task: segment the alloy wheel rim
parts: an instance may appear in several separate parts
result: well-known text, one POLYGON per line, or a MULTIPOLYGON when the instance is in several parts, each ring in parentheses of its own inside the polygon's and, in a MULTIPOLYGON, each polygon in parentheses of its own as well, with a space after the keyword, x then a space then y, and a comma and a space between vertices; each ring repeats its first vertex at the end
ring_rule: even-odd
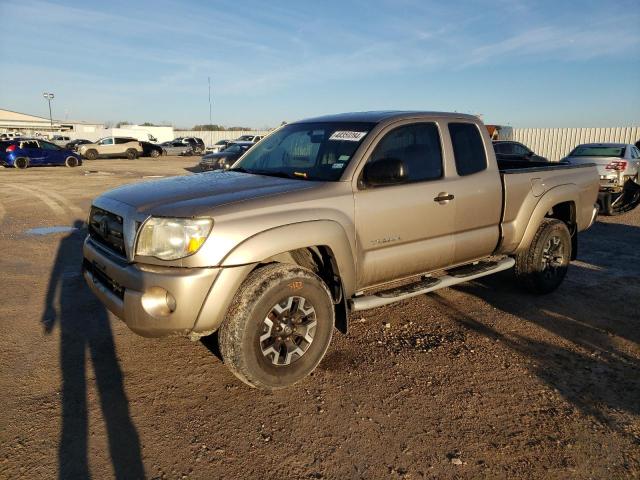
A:
POLYGON ((306 353, 313 342, 316 330, 317 320, 315 308, 308 300, 300 296, 290 296, 272 307, 263 321, 261 334, 259 338, 260 349, 264 357, 274 365, 279 366, 287 366, 298 360, 306 353))
POLYGON ((542 272, 546 278, 551 278, 557 276, 565 263, 565 252, 564 245, 561 238, 556 235, 552 235, 547 241, 542 251, 542 272))

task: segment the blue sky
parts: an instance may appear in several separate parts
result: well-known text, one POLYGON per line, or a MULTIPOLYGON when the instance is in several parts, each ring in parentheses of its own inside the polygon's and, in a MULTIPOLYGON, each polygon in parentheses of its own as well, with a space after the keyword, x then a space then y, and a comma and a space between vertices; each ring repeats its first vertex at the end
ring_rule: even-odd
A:
POLYGON ((207 76, 213 80, 213 123, 260 128, 319 114, 359 110, 412 109, 481 113, 487 123, 527 126, 620 126, 640 124, 640 1, 577 1, 469 0, 450 2, 425 0, 261 1, 86 1, 0 0, 0 108, 47 116, 48 112, 42 91, 55 92, 54 117, 81 120, 152 122, 166 121, 184 127, 208 122, 207 76))

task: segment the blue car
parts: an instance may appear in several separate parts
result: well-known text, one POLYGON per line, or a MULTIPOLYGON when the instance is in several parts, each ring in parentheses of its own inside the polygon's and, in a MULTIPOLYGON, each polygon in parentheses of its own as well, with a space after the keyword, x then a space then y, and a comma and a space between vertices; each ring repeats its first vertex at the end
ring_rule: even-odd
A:
POLYGON ((21 169, 38 166, 50 166, 63 165, 69 167, 75 167, 81 165, 82 161, 80 155, 70 150, 62 148, 52 143, 38 139, 27 139, 21 138, 19 139, 0 141, 0 164, 6 167, 13 167, 21 169))

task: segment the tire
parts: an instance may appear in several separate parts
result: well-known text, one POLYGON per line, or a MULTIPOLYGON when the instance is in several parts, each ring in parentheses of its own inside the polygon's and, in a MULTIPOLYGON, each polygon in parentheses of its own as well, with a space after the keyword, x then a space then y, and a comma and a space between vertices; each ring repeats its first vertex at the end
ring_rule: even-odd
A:
POLYGON ((138 152, 134 149, 129 149, 124 153, 126 154, 126 158, 130 160, 135 160, 138 156, 138 152))
POLYGON ((150 153, 150 157, 154 158, 158 158, 161 154, 161 152, 157 150, 153 149, 150 153))
POLYGON ((97 150, 93 149, 89 149, 91 150, 86 151, 84 155, 85 158, 89 160, 94 160, 98 158, 98 154, 97 150))
POLYGON ((65 161, 65 165, 68 167, 73 168, 78 166, 78 159, 72 156, 68 156, 65 161))
POLYGON ((545 218, 542 222, 528 249, 516 255, 515 272, 516 278, 523 287, 533 293, 544 294, 554 291, 562 282, 566 274, 571 257, 572 249, 571 237, 566 224, 558 220, 545 218))
POLYGON ((25 157, 18 157, 14 162, 14 167, 18 169, 25 169, 29 167, 29 159, 25 157))
POLYGON ((334 307, 329 290, 322 280, 310 271, 299 266, 284 264, 270 264, 252 272, 238 289, 219 332, 220 351, 227 366, 240 380, 252 387, 267 390, 276 390, 290 386, 310 374, 321 361, 331 341, 334 324, 334 307), (293 311, 294 320, 287 316, 293 311))

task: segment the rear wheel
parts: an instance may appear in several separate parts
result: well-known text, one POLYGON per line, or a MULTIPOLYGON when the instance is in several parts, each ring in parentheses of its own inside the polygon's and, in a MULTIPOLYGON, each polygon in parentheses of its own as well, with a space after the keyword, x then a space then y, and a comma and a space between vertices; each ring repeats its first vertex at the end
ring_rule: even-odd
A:
POLYGON ((151 149, 150 155, 152 158, 156 158, 160 156, 161 155, 161 151, 154 149, 152 151, 151 149))
POLYGON ((251 273, 237 291, 219 332, 220 351, 227 366, 241 380, 250 386, 267 390, 276 390, 292 385, 312 372, 322 359, 331 341, 334 324, 334 312, 332 299, 324 282, 309 270, 298 266, 281 264, 270 264, 251 273))
POLYGON ((29 164, 29 159, 25 157, 19 157, 21 158, 17 158, 14 162, 14 167, 18 169, 24 169, 28 168, 29 164))
POLYGON ((89 149, 91 150, 86 151, 84 155, 85 158, 89 160, 94 160, 98 157, 98 153, 97 150, 93 149, 89 149))
POLYGON ((543 294, 552 292, 561 284, 566 274, 571 257, 572 248, 571 237, 566 224, 556 219, 548 219, 543 220, 528 249, 516 256, 515 273, 516 277, 522 286, 534 293, 543 294))
POLYGON ((78 159, 72 156, 68 156, 65 161, 65 165, 68 167, 73 168, 78 166, 78 159))
POLYGON ((137 158, 138 156, 138 152, 134 149, 128 149, 126 152, 126 158, 130 160, 133 160, 137 158))

